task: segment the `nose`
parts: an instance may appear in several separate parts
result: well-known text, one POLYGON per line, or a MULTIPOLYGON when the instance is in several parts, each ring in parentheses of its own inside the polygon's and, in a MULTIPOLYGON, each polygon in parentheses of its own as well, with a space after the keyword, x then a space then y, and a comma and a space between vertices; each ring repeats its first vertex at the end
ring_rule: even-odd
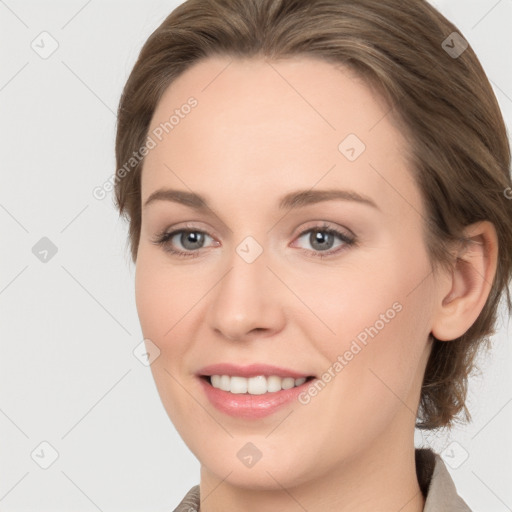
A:
POLYGON ((235 341, 242 341, 262 337, 272 336, 284 328, 285 320, 284 306, 286 300, 285 287, 267 266, 268 260, 265 251, 253 262, 249 263, 235 252, 229 262, 230 267, 212 291, 210 307, 207 308, 206 319, 211 328, 219 335, 227 339, 235 341))

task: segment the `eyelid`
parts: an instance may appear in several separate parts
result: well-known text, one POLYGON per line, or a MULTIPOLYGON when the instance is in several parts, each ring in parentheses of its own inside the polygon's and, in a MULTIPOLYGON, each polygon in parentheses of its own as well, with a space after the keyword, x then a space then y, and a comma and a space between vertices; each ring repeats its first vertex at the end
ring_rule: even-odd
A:
POLYGON ((209 227, 203 227, 199 226, 192 221, 186 221, 188 222, 180 223, 167 227, 161 230, 156 233, 155 238, 165 235, 174 235, 178 232, 184 231, 187 232, 195 232, 202 233, 206 235, 215 240, 217 237, 211 234, 213 230, 209 227))
POLYGON ((332 230, 337 231, 344 235, 348 238, 357 238, 353 231, 348 228, 329 221, 321 220, 317 220, 309 221, 296 230, 293 235, 294 239, 304 234, 309 231, 315 230, 319 231, 328 230, 326 231, 332 230))

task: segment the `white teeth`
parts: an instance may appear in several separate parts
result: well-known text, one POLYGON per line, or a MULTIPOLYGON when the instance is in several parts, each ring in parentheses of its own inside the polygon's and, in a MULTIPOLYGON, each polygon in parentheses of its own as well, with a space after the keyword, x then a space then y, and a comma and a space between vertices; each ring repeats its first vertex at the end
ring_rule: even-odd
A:
POLYGON ((295 386, 295 379, 291 378, 285 378, 282 380, 282 384, 281 384, 283 389, 289 389, 295 386))
POLYGON ((255 376, 257 377, 252 377, 248 379, 244 379, 248 381, 247 389, 247 393, 255 395, 263 394, 267 392, 267 387, 266 378, 263 376, 255 376))
POLYGON ((236 394, 248 393, 254 395, 258 395, 270 392, 276 392, 285 389, 289 389, 303 384, 307 380, 304 377, 295 379, 290 377, 282 378, 278 376, 258 376, 247 378, 238 376, 218 375, 211 375, 211 383, 213 387, 236 394))
POLYGON ((222 375, 220 379, 220 386, 219 386, 221 390, 228 391, 230 390, 230 377, 227 375, 222 375))
POLYGON ((246 378, 236 376, 232 376, 234 377, 231 377, 230 386, 230 392, 238 394, 247 393, 248 381, 246 378))
POLYGON ((267 382, 267 391, 270 392, 276 392, 281 390, 282 389, 281 384, 282 379, 280 377, 276 376, 270 376, 266 378, 267 382))

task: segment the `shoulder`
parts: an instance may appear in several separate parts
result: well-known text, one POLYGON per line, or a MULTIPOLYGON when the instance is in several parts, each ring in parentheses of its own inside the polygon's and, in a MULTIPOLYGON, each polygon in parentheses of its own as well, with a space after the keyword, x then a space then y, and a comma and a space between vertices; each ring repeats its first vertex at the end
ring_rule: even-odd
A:
POLYGON ((430 449, 423 448, 415 450, 416 462, 416 468, 419 485, 426 499, 425 503, 424 512, 436 512, 440 510, 449 510, 453 512, 471 512, 471 510, 465 502, 458 494, 454 483, 442 458, 430 449))
POLYGON ((174 510, 173 512, 199 512, 200 500, 200 485, 195 485, 189 490, 183 499, 174 510))

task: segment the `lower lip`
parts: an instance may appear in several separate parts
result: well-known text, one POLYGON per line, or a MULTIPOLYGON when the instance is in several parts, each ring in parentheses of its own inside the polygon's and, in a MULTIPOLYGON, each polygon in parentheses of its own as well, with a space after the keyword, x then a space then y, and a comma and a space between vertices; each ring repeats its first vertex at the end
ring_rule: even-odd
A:
POLYGON ((312 383, 314 379, 310 379, 301 385, 289 389, 257 395, 247 394, 235 394, 213 387, 204 377, 199 379, 209 401, 220 411, 231 416, 255 419, 265 417, 272 414, 292 401, 297 399, 298 395, 302 392, 312 383))

